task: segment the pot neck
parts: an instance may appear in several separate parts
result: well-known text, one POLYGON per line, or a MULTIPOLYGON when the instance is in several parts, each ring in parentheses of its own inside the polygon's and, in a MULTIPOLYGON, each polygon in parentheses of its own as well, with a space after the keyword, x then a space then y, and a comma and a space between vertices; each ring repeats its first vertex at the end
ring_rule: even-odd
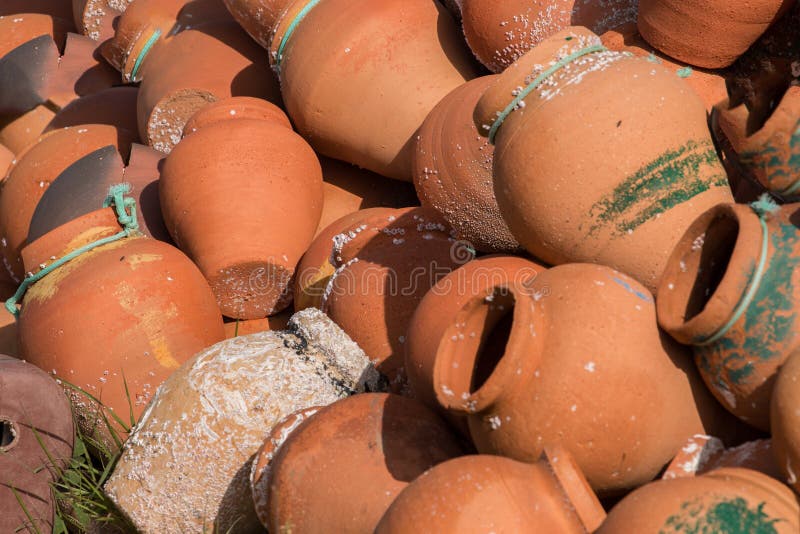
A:
POLYGON ((659 287, 657 304, 660 324, 681 343, 698 346, 711 345, 722 339, 746 313, 756 294, 767 269, 772 251, 768 221, 776 216, 780 208, 766 196, 749 206, 729 204, 720 205, 707 212, 693 224, 681 240, 673 253, 659 287))
POLYGON ((305 18, 323 0, 296 0, 287 7, 283 14, 279 18, 272 36, 269 57, 272 65, 276 73, 280 76, 281 72, 281 67, 284 59, 286 48, 292 36, 305 18))
POLYGON ((434 387, 438 401, 445 409, 462 414, 480 413, 490 408, 506 393, 519 387, 531 379, 541 357, 541 349, 544 339, 543 316, 530 293, 530 289, 520 284, 503 284, 488 288, 468 301, 447 328, 437 350, 434 366, 434 387))

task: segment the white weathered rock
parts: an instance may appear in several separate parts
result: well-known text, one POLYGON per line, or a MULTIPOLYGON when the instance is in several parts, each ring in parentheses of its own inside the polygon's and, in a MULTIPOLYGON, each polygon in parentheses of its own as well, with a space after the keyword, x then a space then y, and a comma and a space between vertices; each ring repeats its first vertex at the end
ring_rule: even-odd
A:
POLYGON ((293 315, 286 331, 269 331, 220 342, 195 356, 174 373, 159 389, 125 445, 122 456, 105 488, 110 497, 142 533, 183 533, 215 531, 249 532, 262 529, 254 513, 249 481, 252 459, 274 426, 292 412, 312 406, 323 406, 354 393, 378 389, 380 376, 362 350, 337 326, 317 309, 311 308, 293 315))

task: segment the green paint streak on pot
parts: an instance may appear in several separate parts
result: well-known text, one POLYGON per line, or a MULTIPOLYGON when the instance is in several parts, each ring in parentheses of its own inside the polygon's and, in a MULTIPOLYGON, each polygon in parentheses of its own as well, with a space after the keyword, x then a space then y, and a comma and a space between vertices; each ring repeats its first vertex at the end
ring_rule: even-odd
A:
MULTIPOLYGON (((715 344, 706 347, 698 345, 695 349, 698 366, 708 379, 719 388, 728 390, 728 384, 745 385, 752 379, 759 386, 762 377, 755 373, 758 362, 772 361, 784 358, 800 344, 794 292, 793 272, 800 266, 800 258, 794 253, 800 242, 800 229, 789 223, 784 223, 770 234, 773 253, 755 296, 743 318, 744 324, 732 330, 715 344)), ((752 277, 754 270, 755 258, 747 268, 752 277)))
POLYGON ((777 191, 778 185, 772 184, 780 184, 781 189, 786 187, 786 182, 793 182, 800 179, 800 119, 797 123, 797 129, 788 141, 786 146, 777 147, 773 144, 777 139, 772 139, 766 144, 757 150, 745 151, 740 154, 739 159, 742 164, 752 172, 762 175, 770 188, 777 191))
POLYGON ((590 237, 611 224, 614 228, 615 234, 620 236, 676 206, 714 187, 727 183, 715 149, 710 141, 690 141, 681 148, 668 151, 627 178, 608 195, 591 206, 590 213, 594 221, 588 233, 590 237), (710 178, 701 179, 700 176, 710 174, 702 171, 709 168, 713 170, 710 178))
POLYGON ((693 70, 691 67, 687 66, 676 71, 677 76, 684 79, 690 77, 693 72, 693 70))
POLYGON ((708 506, 699 499, 683 504, 679 513, 669 517, 658 534, 778 534, 775 525, 781 519, 772 519, 764 512, 765 502, 760 503, 756 508, 750 508, 746 500, 740 497, 718 501, 708 506))

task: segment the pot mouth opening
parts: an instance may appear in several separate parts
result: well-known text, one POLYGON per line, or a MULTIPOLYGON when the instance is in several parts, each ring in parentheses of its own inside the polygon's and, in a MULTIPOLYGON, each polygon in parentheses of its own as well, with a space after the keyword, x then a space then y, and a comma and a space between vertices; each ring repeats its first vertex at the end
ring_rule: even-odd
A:
POLYGON ((726 275, 738 240, 740 228, 738 222, 734 217, 726 216, 721 216, 712 220, 706 230, 705 234, 697 238, 692 245, 693 249, 700 248, 700 257, 694 269, 694 282, 689 291, 684 312, 684 320, 688 322, 702 313, 715 294, 726 275))
POLYGON ((473 413, 492 403, 501 392, 505 382, 502 370, 513 341, 514 320, 516 313, 516 297, 508 287, 499 286, 487 290, 483 297, 477 297, 464 307, 447 330, 437 353, 434 375, 435 388, 440 404, 447 408, 468 413, 473 413))
POLYGON ((14 422, 4 418, 0 418, 0 452, 5 452, 10 450, 17 444, 19 437, 18 431, 14 422))
POLYGON ((482 338, 475 357, 472 374, 469 393, 474 394, 486 384, 505 355, 513 326, 515 305, 513 297, 507 293, 499 296, 496 291, 492 295, 495 301, 500 301, 493 310, 491 306, 486 318, 486 333, 482 338))

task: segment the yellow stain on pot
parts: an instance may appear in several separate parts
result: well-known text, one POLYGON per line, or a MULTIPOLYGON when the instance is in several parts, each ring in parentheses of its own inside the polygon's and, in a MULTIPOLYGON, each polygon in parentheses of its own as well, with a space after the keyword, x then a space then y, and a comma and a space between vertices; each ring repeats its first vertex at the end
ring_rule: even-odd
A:
POLYGON ((331 277, 335 273, 336 269, 327 258, 324 263, 319 267, 316 274, 302 287, 297 304, 297 309, 302 309, 310 307, 319 307, 320 302, 331 277))
MULTIPOLYGON (((73 259, 62 266, 56 269, 31 286, 26 293, 23 302, 23 307, 26 302, 43 302, 53 297, 57 292, 62 281, 68 277, 75 270, 95 255, 104 251, 111 250, 118 248, 125 244, 125 240, 120 240, 97 248, 83 254, 73 259)), ((88 237, 91 232, 101 230, 108 230, 108 228, 95 228, 86 231, 71 242, 78 242, 81 238, 88 239, 84 244, 94 241, 96 239, 89 239, 88 237)), ((69 246, 64 250, 70 250, 69 246)))
POLYGON ((154 262, 159 261, 163 259, 163 255, 159 254, 133 254, 125 257, 125 260, 134 272, 141 264, 154 262))
POLYGON ((151 350, 151 354, 162 367, 170 369, 177 369, 181 365, 174 357, 169 349, 169 345, 164 334, 163 324, 165 320, 174 318, 179 314, 175 303, 171 303, 165 308, 159 305, 152 306, 148 304, 155 299, 149 299, 145 302, 140 301, 139 296, 135 288, 123 280, 118 284, 114 294, 122 308, 138 319, 138 323, 131 327, 141 331, 147 337, 151 350))

